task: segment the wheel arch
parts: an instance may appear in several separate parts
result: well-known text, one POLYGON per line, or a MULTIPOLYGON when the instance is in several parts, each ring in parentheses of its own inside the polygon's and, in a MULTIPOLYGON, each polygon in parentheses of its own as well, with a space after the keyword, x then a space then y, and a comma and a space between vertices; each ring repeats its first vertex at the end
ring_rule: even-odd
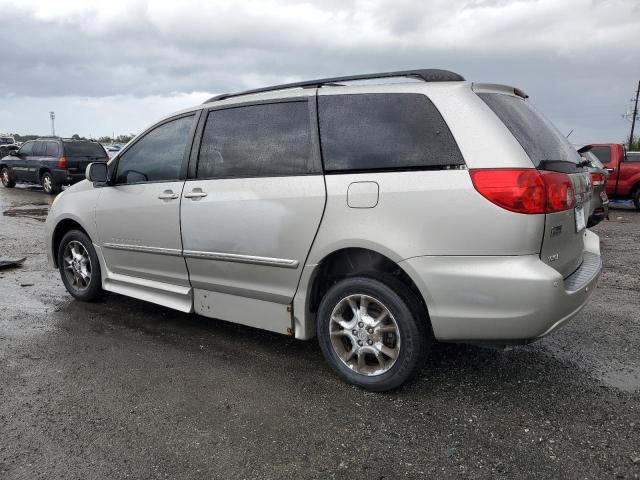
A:
POLYGON ((321 300, 330 287, 342 279, 359 275, 375 277, 380 276, 392 276, 412 291, 424 309, 427 326, 431 328, 428 312, 428 307, 423 296, 416 283, 411 276, 401 265, 384 254, 371 248, 359 247, 344 247, 326 254, 317 264, 309 274, 304 295, 305 333, 298 338, 312 338, 315 334, 316 313, 321 300))
POLYGON ((69 218, 64 218, 57 223, 53 231, 51 238, 52 239, 51 244, 52 256, 53 262, 56 268, 58 267, 58 250, 62 239, 66 233, 72 230, 79 230, 89 237, 93 241, 88 231, 76 220, 69 218))

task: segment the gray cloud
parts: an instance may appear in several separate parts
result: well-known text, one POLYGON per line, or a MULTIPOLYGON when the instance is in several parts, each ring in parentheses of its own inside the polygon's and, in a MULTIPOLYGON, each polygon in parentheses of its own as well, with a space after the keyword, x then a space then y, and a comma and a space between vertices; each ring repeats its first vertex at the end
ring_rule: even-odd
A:
POLYGON ((181 4, 136 1, 112 4, 66 1, 54 2, 56 8, 31 0, 19 3, 0 0, 1 7, 15 12, 0 32, 3 47, 2 64, 8 68, 0 77, 0 94, 16 106, 21 98, 96 99, 117 96, 122 101, 196 92, 230 91, 304 78, 416 67, 450 68, 470 79, 519 85, 563 130, 575 128, 580 140, 622 140, 627 125, 621 117, 640 72, 637 33, 640 29, 640 8, 635 0, 557 2, 549 0, 500 0, 434 1, 408 0, 328 1, 302 4, 286 0, 232 2, 184 0, 181 4))

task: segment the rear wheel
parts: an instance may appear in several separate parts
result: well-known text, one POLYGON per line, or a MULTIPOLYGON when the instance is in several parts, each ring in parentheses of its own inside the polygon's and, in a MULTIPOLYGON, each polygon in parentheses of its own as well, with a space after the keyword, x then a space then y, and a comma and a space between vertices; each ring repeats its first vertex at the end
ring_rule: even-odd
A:
POLYGON ((78 230, 71 230, 63 237, 58 250, 58 265, 62 280, 68 292, 77 299, 84 301, 94 301, 101 297, 103 292, 101 282, 101 272, 97 255, 90 239, 86 234, 78 230))
POLYGON ((50 194, 54 194, 59 193, 60 187, 54 180, 52 174, 49 172, 44 172, 41 177, 41 183, 45 193, 50 194))
POLYGON ((4 187, 9 188, 13 188, 15 185, 15 181, 12 176, 8 168, 9 167, 3 167, 0 171, 0 178, 4 187))
POLYGON ((632 195, 633 200, 636 210, 640 211, 640 187, 639 187, 637 188, 636 188, 632 195))
POLYGON ((426 313, 411 290, 392 277, 383 282, 370 277, 351 277, 339 282, 329 290, 321 301, 318 312, 317 329, 318 340, 325 359, 337 374, 346 381, 372 391, 387 391, 398 387, 413 376, 423 364, 431 342, 431 337, 427 327, 426 313))

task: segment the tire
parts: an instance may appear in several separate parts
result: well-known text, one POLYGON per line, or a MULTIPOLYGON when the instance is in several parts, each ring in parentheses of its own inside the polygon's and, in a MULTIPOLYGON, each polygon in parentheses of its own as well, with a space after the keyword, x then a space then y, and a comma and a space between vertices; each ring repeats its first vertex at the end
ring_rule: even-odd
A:
POLYGON ((334 371, 344 380, 367 390, 380 392, 395 389, 414 376, 423 365, 432 343, 431 331, 428 327, 427 313, 411 290, 393 277, 379 279, 366 276, 346 278, 331 287, 320 302, 317 320, 317 336, 324 357, 334 371), (354 315, 350 301, 355 302, 358 312, 362 312, 362 305, 365 304, 365 316, 354 315), (384 308, 388 313, 374 329, 375 320, 382 317, 384 308), (363 364, 358 360, 363 357, 363 364))
POLYGON ((636 210, 640 211, 640 187, 636 188, 632 195, 634 205, 635 205, 636 210))
POLYGON ((55 181, 51 173, 46 170, 41 176, 41 182, 44 192, 48 194, 56 194, 60 192, 60 187, 55 181))
POLYGON ((12 188, 15 187, 15 181, 12 176, 8 168, 9 167, 3 167, 0 171, 0 178, 2 183, 4 187, 8 188, 12 188))
POLYGON ((101 273, 99 261, 90 239, 86 234, 78 230, 71 230, 65 234, 60 243, 57 254, 58 265, 61 277, 67 291, 75 298, 82 301, 92 302, 99 299, 103 293, 101 282, 101 273))

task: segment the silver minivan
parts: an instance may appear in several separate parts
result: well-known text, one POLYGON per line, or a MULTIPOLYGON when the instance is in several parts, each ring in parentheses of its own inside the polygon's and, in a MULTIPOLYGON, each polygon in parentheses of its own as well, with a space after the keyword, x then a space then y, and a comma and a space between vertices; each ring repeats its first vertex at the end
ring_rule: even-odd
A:
POLYGON ((418 371, 434 341, 503 345, 527 343, 546 335, 581 311, 594 291, 601 268, 598 236, 585 228, 592 192, 590 177, 574 147, 531 105, 523 91, 509 86, 466 82, 459 74, 441 70, 417 70, 314 80, 218 96, 201 105, 171 115, 142 132, 108 163, 92 163, 87 169, 87 179, 57 196, 47 219, 47 253, 71 296, 90 302, 107 290, 177 309, 309 340, 316 336, 328 364, 346 381, 377 392, 397 387, 418 371))

